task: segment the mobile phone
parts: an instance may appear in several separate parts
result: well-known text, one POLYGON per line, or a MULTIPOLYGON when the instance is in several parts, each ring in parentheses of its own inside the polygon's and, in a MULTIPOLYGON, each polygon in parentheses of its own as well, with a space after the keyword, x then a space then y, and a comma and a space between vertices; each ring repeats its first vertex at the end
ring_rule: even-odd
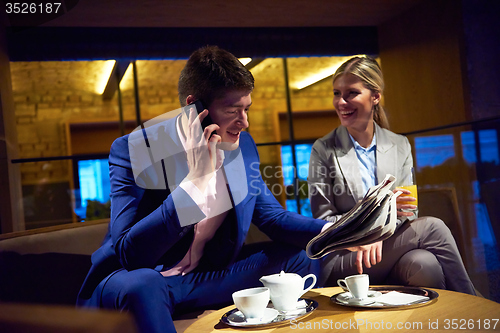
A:
MULTIPOLYGON (((190 104, 186 107, 186 110, 189 112, 190 107, 193 106, 195 107, 198 114, 199 114, 206 108, 200 100, 198 100, 190 104)), ((209 113, 203 120, 201 123, 202 131, 209 125, 213 124, 213 121, 209 113)), ((210 136, 210 138, 213 134, 217 134, 216 131, 213 131, 210 136)))
MULTIPOLYGON (((190 107, 193 106, 195 107, 198 114, 199 114, 205 109, 206 109, 202 102, 199 100, 196 101, 190 104, 185 108, 187 109, 188 111, 190 107)), ((201 123, 202 129, 203 131, 208 125, 213 124, 213 122, 210 116, 210 114, 208 114, 203 120, 201 123)), ((215 133, 215 132, 216 131, 212 132, 215 133)))

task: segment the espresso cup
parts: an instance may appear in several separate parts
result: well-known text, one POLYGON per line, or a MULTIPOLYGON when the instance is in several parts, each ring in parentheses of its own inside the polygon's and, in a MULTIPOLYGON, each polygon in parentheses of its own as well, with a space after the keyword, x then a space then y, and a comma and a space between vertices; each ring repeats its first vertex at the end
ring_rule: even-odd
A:
POLYGON ((368 294, 369 284, 369 276, 366 274, 360 274, 356 275, 349 276, 344 279, 338 279, 337 284, 345 290, 350 292, 354 298, 361 300, 367 298, 368 294))
POLYGON ((260 319, 264 317, 265 310, 269 302, 270 298, 270 293, 269 288, 265 287, 258 287, 256 288, 251 288, 238 291, 233 293, 232 296, 234 303, 238 310, 242 312, 246 319, 260 319))

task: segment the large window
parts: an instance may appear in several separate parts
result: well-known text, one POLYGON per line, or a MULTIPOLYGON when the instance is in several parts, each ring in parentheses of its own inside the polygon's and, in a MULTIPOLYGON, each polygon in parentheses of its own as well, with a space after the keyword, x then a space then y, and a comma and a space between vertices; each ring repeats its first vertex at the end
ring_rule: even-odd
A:
MULTIPOLYGON (((476 131, 457 131, 456 134, 416 136, 414 138, 417 171, 424 177, 424 181, 427 185, 432 174, 439 174, 446 169, 450 172, 455 172, 459 168, 473 168, 480 159, 480 167, 484 167, 500 169, 498 138, 497 129, 486 129, 476 131), (461 153, 461 157, 455 155, 461 153), (455 140, 456 136, 460 140, 455 140)), ((476 225, 477 235, 483 244, 495 246, 496 241, 491 222, 485 202, 481 198, 481 182, 475 180, 470 183, 468 198, 473 202, 471 209, 476 225)), ((435 185, 456 187, 453 181, 447 177, 441 177, 441 179, 434 179, 435 185)), ((488 183, 500 180, 500 176, 497 172, 495 176, 487 176, 484 182, 488 183)))
MULTIPOLYGON (((478 122, 467 125, 452 126, 444 129, 422 131, 408 136, 414 147, 415 161, 417 173, 417 182, 419 190, 429 190, 452 189, 456 195, 458 215, 455 220, 445 219, 451 228, 457 225, 461 226, 465 244, 460 247, 462 256, 466 262, 469 273, 473 279, 484 274, 489 282, 489 291, 491 299, 500 299, 500 287, 497 282, 496 276, 500 270, 500 228, 498 222, 500 218, 500 213, 495 194, 500 186, 500 162, 499 155, 500 119, 478 122)), ((436 210, 446 212, 447 208, 439 205, 436 210)), ((460 235, 455 234, 457 240, 460 235)))

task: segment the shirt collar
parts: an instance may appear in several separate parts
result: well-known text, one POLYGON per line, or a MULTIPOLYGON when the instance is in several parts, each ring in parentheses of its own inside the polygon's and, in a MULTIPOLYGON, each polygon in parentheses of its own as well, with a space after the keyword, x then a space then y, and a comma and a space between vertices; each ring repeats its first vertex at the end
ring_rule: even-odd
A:
POLYGON ((365 148, 363 147, 352 137, 350 133, 348 133, 349 136, 356 150, 362 150, 366 152, 368 152, 374 150, 376 146, 376 137, 375 133, 374 133, 372 141, 369 147, 365 148))

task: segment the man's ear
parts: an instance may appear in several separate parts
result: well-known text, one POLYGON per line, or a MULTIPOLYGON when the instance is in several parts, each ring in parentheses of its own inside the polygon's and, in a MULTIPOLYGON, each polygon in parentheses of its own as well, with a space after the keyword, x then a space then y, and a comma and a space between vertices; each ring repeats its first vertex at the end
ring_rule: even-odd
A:
POLYGON ((188 95, 186 99, 186 105, 192 104, 192 103, 196 101, 196 97, 195 99, 194 95, 188 95))

